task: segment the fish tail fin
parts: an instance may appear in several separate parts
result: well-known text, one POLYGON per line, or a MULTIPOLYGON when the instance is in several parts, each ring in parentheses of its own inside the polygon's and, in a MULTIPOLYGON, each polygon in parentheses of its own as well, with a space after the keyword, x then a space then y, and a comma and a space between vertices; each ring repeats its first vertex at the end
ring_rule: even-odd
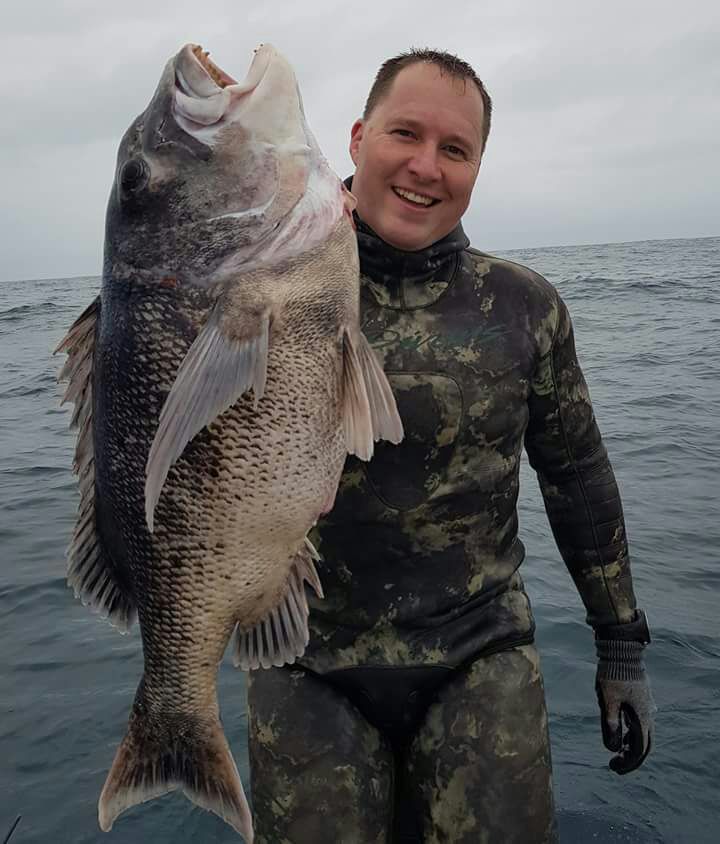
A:
POLYGON ((109 831, 117 817, 126 809, 180 788, 193 803, 216 814, 243 836, 247 844, 253 843, 252 819, 239 775, 219 719, 202 719, 191 716, 172 714, 153 719, 152 724, 142 713, 144 709, 136 699, 127 732, 117 751, 99 800, 98 813, 100 829, 109 831))

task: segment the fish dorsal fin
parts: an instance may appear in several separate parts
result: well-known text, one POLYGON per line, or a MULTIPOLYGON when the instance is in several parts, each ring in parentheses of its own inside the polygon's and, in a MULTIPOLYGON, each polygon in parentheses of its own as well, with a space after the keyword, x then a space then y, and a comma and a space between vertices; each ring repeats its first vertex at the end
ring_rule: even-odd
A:
POLYGON ((309 582, 318 596, 324 597, 314 562, 320 557, 307 537, 293 560, 284 595, 279 604, 254 626, 243 629, 237 626, 233 637, 234 665, 244 670, 248 670, 294 663, 296 658, 302 655, 309 640, 308 617, 309 611, 304 588, 305 581, 309 582))
POLYGON ((92 415, 93 404, 92 381, 96 328, 100 313, 100 297, 97 297, 73 324, 54 352, 67 352, 67 359, 57 379, 70 382, 61 403, 72 401, 75 405, 70 427, 78 429, 78 434, 73 468, 79 479, 80 502, 75 530, 67 551, 68 569, 68 583, 82 602, 109 619, 111 623, 125 633, 133 622, 136 612, 132 598, 118 581, 112 561, 103 548, 96 526, 95 491, 95 466, 92 415))
POLYGON ((345 327, 343 337, 343 422, 347 451, 363 460, 368 460, 372 457, 375 441, 383 439, 395 444, 402 440, 403 428, 392 391, 384 372, 365 336, 361 332, 345 327))
POLYGON ((146 466, 145 502, 148 528, 153 531, 154 511, 169 470, 195 435, 231 406, 252 386, 256 405, 262 397, 266 382, 270 313, 269 308, 249 307, 241 311, 233 310, 232 319, 223 320, 223 300, 219 299, 210 317, 198 335, 181 364, 175 381, 162 409, 156 434, 150 449, 146 466))

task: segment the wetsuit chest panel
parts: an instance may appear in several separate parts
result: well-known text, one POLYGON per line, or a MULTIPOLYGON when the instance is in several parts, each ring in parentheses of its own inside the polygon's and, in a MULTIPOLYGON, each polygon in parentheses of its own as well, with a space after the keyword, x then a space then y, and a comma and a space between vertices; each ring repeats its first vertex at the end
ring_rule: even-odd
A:
MULTIPOLYGON (((362 300, 363 330, 382 362, 394 389, 406 435, 400 446, 379 443, 372 461, 359 469, 368 481, 368 493, 377 495, 382 506, 407 512, 432 498, 482 493, 490 487, 494 489, 515 474, 528 417, 527 398, 535 360, 536 344, 526 325, 524 312, 513 299, 512 290, 496 291, 496 278, 476 278, 468 268, 461 268, 451 286, 447 284, 436 300, 417 308, 392 307, 378 300, 366 283, 362 300)), ((366 499, 369 510, 374 506, 366 499)))

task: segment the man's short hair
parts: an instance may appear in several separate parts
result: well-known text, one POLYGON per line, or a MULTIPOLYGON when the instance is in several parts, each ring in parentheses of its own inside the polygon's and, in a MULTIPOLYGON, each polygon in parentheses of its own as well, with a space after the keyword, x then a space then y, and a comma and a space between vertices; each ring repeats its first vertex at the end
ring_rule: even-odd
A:
POLYGON ((381 66, 368 95, 363 114, 363 119, 367 120, 378 103, 388 95, 394 79, 402 69, 416 63, 428 63, 436 65, 442 73, 447 73, 456 79, 471 80, 481 94, 483 105, 482 147, 484 151, 490 129, 492 108, 491 98, 484 85, 470 64, 450 53, 426 48, 411 48, 410 50, 387 60, 381 66))

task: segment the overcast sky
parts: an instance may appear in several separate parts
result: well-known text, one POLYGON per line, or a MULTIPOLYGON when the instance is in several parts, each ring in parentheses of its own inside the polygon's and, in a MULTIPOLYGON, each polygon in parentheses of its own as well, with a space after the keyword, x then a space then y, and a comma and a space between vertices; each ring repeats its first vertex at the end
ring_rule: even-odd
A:
POLYGON ((350 125, 360 112, 377 67, 386 58, 412 46, 430 46, 457 53, 475 67, 494 99, 493 127, 465 227, 475 246, 489 251, 535 246, 720 235, 720 4, 715 0, 453 0, 363 0, 336 2, 329 0, 210 0, 118 0, 24 0, 4 8, 0 38, 2 108, 0 174, 0 280, 99 274, 101 266, 104 215, 118 141, 129 124, 147 106, 166 60, 188 41, 201 43, 230 75, 243 79, 256 44, 269 41, 288 57, 298 77, 309 122, 327 158, 341 176, 352 172, 347 146, 350 125))

